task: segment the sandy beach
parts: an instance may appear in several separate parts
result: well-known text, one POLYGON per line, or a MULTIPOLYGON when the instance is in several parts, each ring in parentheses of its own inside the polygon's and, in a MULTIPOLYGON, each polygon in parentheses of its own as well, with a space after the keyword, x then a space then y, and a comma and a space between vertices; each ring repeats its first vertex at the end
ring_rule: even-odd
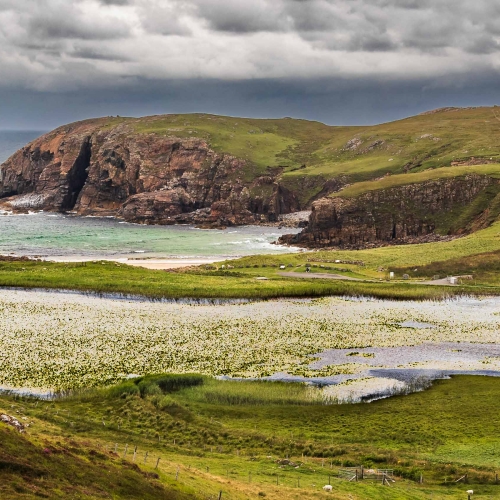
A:
POLYGON ((194 259, 189 259, 118 259, 115 261, 128 265, 141 267, 154 270, 163 270, 174 269, 191 266, 197 266, 207 264, 211 264, 218 261, 215 259, 194 259))
POLYGON ((141 267, 153 270, 161 270, 176 269, 191 266, 195 266, 207 264, 211 264, 218 261, 225 260, 221 258, 145 258, 127 257, 111 258, 108 256, 90 258, 87 256, 76 256, 72 257, 63 256, 59 257, 51 257, 45 260, 52 262, 74 262, 103 261, 101 260, 116 262, 127 265, 141 267))

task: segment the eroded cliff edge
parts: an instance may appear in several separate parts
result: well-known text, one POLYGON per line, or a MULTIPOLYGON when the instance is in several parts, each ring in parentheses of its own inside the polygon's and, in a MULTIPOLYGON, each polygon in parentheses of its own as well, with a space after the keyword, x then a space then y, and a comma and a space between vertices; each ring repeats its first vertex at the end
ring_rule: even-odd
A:
POLYGON ((308 226, 297 235, 285 235, 280 238, 279 243, 297 245, 312 248, 330 247, 351 248, 356 249, 391 244, 417 243, 445 238, 468 233, 489 226, 500 214, 500 179, 484 175, 470 174, 464 176, 423 182, 391 188, 366 192, 357 197, 345 198, 340 196, 323 198, 313 203, 308 226))
POLYGON ((3 205, 16 211, 30 210, 73 211, 82 215, 116 215, 132 222, 160 224, 191 223, 217 227, 226 225, 259 223, 276 221, 279 215, 297 211, 302 209, 295 194, 279 183, 280 168, 271 168, 252 176, 244 159, 214 151, 207 142, 199 138, 175 138, 154 134, 140 134, 133 131, 127 123, 109 127, 105 119, 77 123, 62 127, 41 137, 19 151, 0 166, 0 196, 3 205))

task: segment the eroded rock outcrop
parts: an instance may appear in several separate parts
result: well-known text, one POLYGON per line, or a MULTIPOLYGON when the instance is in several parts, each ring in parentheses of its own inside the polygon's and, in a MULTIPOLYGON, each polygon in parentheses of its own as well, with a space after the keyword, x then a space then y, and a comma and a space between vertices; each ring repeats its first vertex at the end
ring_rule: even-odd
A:
POLYGON ((297 196, 278 182, 282 169, 271 169, 260 175, 249 176, 246 161, 230 155, 215 152, 204 139, 196 138, 174 138, 152 133, 146 134, 136 133, 126 122, 109 128, 104 120, 89 120, 60 128, 38 139, 15 154, 0 167, 0 197, 3 204, 15 210, 31 210, 70 211, 85 215, 118 215, 129 221, 160 224, 191 223, 213 226, 277 221, 280 214, 290 213, 301 209, 297 196))
POLYGON ((473 222, 484 220, 484 213, 488 211, 488 199, 494 198, 500 190, 500 183, 498 179, 483 175, 472 174, 462 177, 438 180, 368 192, 354 198, 330 197, 321 199, 313 203, 309 224, 302 232, 296 235, 286 235, 279 239, 281 243, 298 245, 308 247, 330 247, 357 248, 394 243, 408 243, 439 238, 439 234, 443 234, 443 228, 449 227, 448 234, 459 234, 480 228, 473 222), (464 214, 464 210, 470 210, 463 219, 466 225, 454 225, 449 219, 457 218, 464 214), (467 227, 467 219, 472 224, 467 227))

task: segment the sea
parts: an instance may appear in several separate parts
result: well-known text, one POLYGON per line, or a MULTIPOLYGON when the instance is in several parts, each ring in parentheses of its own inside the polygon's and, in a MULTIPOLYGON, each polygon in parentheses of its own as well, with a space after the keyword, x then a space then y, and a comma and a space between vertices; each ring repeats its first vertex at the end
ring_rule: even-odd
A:
MULTIPOLYGON (((234 227, 221 230, 203 230, 188 225, 166 226, 156 226, 127 223, 116 218, 100 217, 82 217, 71 214, 60 214, 45 212, 37 212, 28 214, 18 215, 6 213, 0 214, 0 254, 48 258, 53 257, 74 258, 132 258, 196 258, 219 259, 258 254, 281 254, 298 250, 287 247, 273 244, 282 234, 299 232, 297 229, 257 226, 234 227)), ((16 151, 44 132, 38 131, 0 131, 0 164, 16 151)))

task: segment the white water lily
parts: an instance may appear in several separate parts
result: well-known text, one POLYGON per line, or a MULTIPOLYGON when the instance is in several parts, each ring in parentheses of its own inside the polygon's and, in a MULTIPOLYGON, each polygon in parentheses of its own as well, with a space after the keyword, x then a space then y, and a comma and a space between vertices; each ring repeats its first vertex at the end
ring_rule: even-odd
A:
MULTIPOLYGON (((461 342, 500 343, 500 318, 497 314, 499 302, 496 298, 479 301, 415 302, 368 301, 327 298, 310 301, 285 300, 227 305, 195 305, 116 300, 61 293, 0 290, 0 386, 58 389, 91 386, 113 382, 132 373, 138 374, 168 372, 198 372, 211 375, 262 376, 280 372, 312 374, 307 366, 312 360, 310 355, 329 349, 417 345, 428 342, 461 342), (436 328, 402 328, 398 323, 409 321, 433 324, 436 328)), ((491 359, 487 369, 500 369, 500 360, 491 359)))

